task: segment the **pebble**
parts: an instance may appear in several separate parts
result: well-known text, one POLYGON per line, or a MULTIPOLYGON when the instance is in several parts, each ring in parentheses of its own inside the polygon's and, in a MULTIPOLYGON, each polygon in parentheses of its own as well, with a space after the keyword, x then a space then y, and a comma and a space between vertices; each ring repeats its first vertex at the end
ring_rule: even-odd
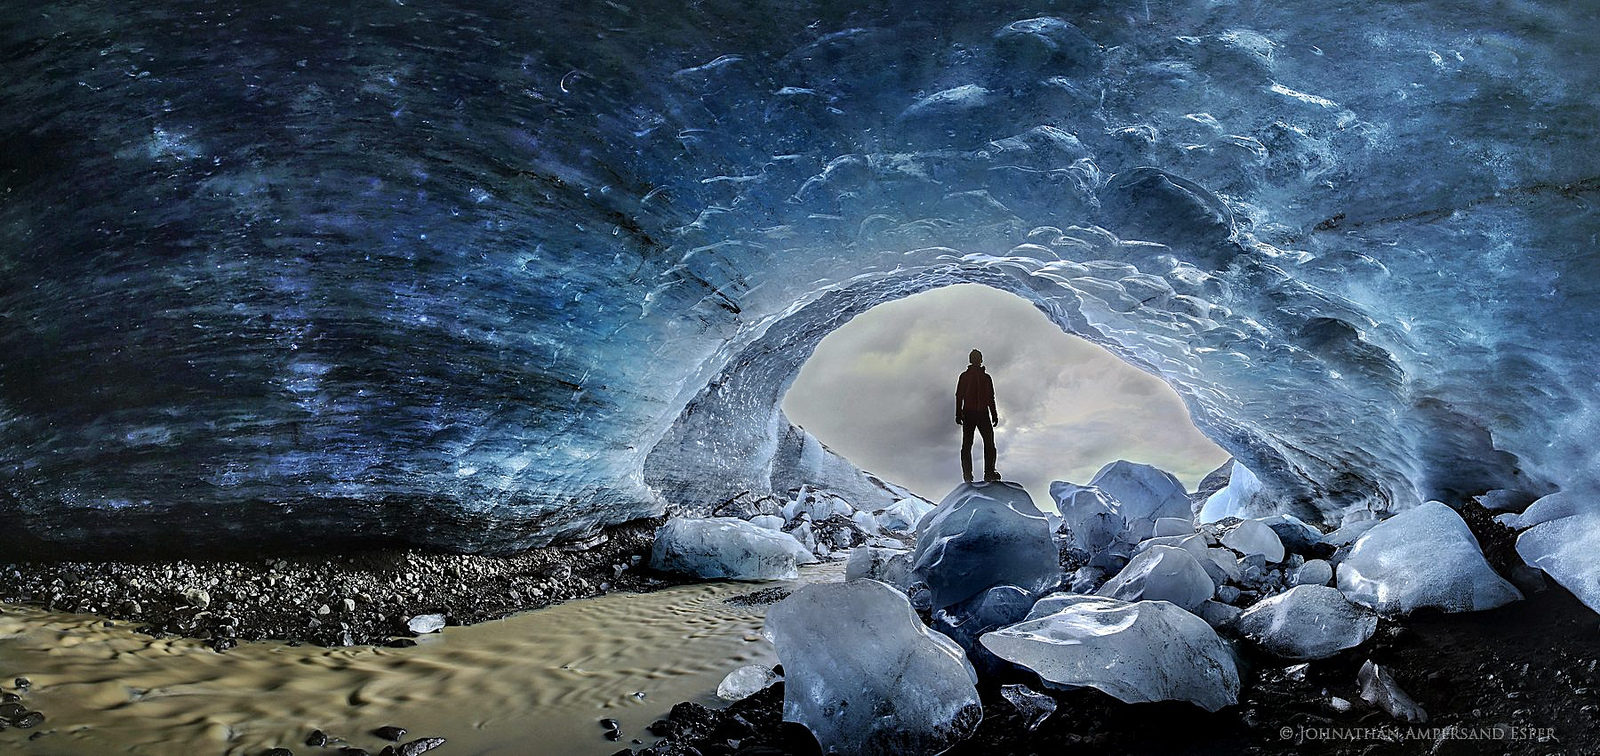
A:
POLYGON ((328 739, 325 733, 319 729, 314 729, 305 741, 306 745, 314 747, 321 747, 326 745, 328 739))
POLYGON ((380 727, 373 731, 376 736, 385 740, 392 741, 398 741, 405 737, 408 731, 404 728, 396 726, 386 726, 380 727))
POLYGON ((28 690, 32 684, 28 678, 24 677, 17 677, 14 681, 15 687, 19 690, 28 690))
POLYGON ((283 748, 273 748, 263 753, 263 756, 294 756, 291 750, 283 748))

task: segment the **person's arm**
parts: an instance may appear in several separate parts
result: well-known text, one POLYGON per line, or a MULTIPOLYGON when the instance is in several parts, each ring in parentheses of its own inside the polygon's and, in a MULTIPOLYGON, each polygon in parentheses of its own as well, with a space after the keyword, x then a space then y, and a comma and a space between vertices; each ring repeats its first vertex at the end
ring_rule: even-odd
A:
POLYGON ((968 378, 964 372, 958 379, 955 396, 955 417, 957 425, 962 425, 962 405, 963 385, 968 378))

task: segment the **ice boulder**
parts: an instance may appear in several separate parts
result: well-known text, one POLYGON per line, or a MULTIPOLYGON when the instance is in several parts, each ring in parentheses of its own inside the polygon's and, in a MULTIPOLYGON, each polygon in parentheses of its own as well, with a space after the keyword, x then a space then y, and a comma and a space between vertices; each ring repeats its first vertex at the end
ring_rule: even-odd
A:
POLYGON ((1135 541, 1150 537, 1155 521, 1162 517, 1191 518, 1192 514, 1185 487, 1171 474, 1149 465, 1119 460, 1107 465, 1097 472, 1089 485, 1100 489, 1117 501, 1117 511, 1124 519, 1135 541))
POLYGON ((1452 508, 1433 500, 1385 519, 1358 538, 1336 571, 1337 587, 1353 602, 1372 608, 1383 614, 1406 613, 1422 607, 1435 607, 1448 612, 1476 611, 1494 608, 1521 599, 1521 592, 1491 569, 1466 523, 1452 508))
POLYGON ((1271 503, 1264 492, 1261 481, 1247 468, 1233 460, 1227 485, 1211 494, 1204 502, 1198 514, 1198 520, 1203 523, 1216 522, 1230 517, 1245 518, 1262 515, 1270 510, 1271 503))
POLYGON ((999 482, 959 485, 919 525, 909 581, 926 584, 931 592, 932 609, 940 609, 961 602, 994 585, 1011 585, 1038 596, 1060 582, 1059 554, 1047 522, 1020 484, 999 482))
POLYGON ((1126 703, 1172 700, 1189 701, 1211 712, 1236 703, 1241 683, 1232 650, 1204 620, 1165 601, 1126 602, 1110 598, 1082 596, 1058 601, 1059 610, 982 635, 980 643, 997 656, 1034 672, 1052 686, 1096 688, 1126 703))
POLYGON ((933 509, 933 505, 920 499, 907 498, 902 499, 875 513, 877 524, 882 529, 895 532, 908 533, 914 531, 921 518, 933 509))
POLYGON ((1287 659, 1309 660, 1326 658, 1365 642, 1376 630, 1379 618, 1372 610, 1351 603, 1336 589, 1323 585, 1301 585, 1281 594, 1262 600, 1243 613, 1238 620, 1238 629, 1268 652, 1287 659))
POLYGON ((1327 585, 1333 578, 1334 574, 1332 565, 1328 561, 1316 559, 1306 562, 1294 572, 1293 581, 1298 585, 1327 585))
POLYGON ((1091 556, 1100 555, 1114 549, 1125 529, 1125 522, 1116 509, 1116 502, 1097 488, 1078 486, 1060 481, 1052 483, 1051 490, 1061 517, 1060 529, 1068 538, 1073 547, 1091 556))
POLYGON ((848 558, 845 576, 846 580, 873 579, 893 585, 899 585, 909 569, 909 550, 864 546, 852 550, 848 558))
POLYGON ((1157 537, 1166 536, 1178 536, 1187 535, 1195 532, 1193 521, 1189 518, 1163 517, 1157 519, 1154 524, 1153 535, 1157 537))
POLYGON ((1286 552, 1280 538, 1270 526, 1258 520, 1245 520, 1224 535, 1221 540, 1222 544, 1246 556, 1257 554, 1264 556, 1267 562, 1274 563, 1283 561, 1286 552))
POLYGON ((1186 609, 1192 609, 1215 595, 1215 583, 1206 570, 1191 552, 1183 548, 1168 546, 1154 546, 1136 555, 1121 572, 1101 586, 1096 595, 1128 601, 1151 600, 1164 600, 1186 609))
POLYGON ((903 593, 878 581, 861 580, 852 582, 811 584, 801 588, 769 609, 764 630, 774 644, 785 675, 784 720, 804 725, 815 735, 824 753, 893 756, 899 754, 937 754, 969 736, 983 716, 973 672, 958 644, 922 625, 903 593))
POLYGON ((798 576, 798 565, 816 562, 815 558, 794 536, 733 518, 674 518, 657 530, 650 554, 650 567, 656 570, 691 574, 704 578, 720 578, 758 580, 794 578, 798 576))
POLYGON ((1023 620, 1035 604, 1034 596, 1014 586, 1005 585, 992 587, 960 603, 936 612, 933 617, 932 627, 950 638, 969 651, 977 647, 978 638, 984 633, 1023 620))
POLYGON ((771 530, 776 530, 781 531, 785 523, 782 517, 778 515, 756 515, 747 520, 753 525, 771 530))
POLYGON ((1593 610, 1600 611, 1600 564, 1595 557, 1596 547, 1600 542, 1600 512, 1589 512, 1543 522, 1525 531, 1517 538, 1516 549, 1527 564, 1540 568, 1553 579, 1569 590, 1593 610))

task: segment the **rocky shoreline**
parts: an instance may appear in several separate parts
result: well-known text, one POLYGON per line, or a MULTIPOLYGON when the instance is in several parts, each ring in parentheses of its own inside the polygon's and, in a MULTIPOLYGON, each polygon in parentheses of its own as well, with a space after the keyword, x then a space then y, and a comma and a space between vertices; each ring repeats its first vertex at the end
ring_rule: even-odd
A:
POLYGON ((242 641, 266 639, 331 646, 367 644, 407 645, 416 633, 408 624, 415 618, 417 627, 473 624, 568 600, 618 591, 647 591, 684 582, 681 578, 649 571, 645 566, 658 519, 643 519, 610 527, 584 542, 539 548, 504 558, 408 550, 375 550, 342 555, 235 560, 184 560, 157 562, 87 561, 0 563, 0 602, 40 606, 55 611, 96 614, 156 636, 173 635, 202 639, 221 652, 242 641))

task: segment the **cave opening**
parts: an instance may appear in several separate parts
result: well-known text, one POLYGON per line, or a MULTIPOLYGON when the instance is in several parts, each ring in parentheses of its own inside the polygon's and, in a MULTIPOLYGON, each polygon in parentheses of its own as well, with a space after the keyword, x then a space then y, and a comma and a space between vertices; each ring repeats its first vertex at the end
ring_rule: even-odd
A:
MULTIPOLYGON (((952 393, 957 374, 966 368, 969 349, 981 349, 987 371, 994 379, 1000 419, 994 433, 1002 478, 1022 484, 1041 508, 1054 508, 1048 491, 1052 480, 1087 482, 1103 466, 1119 459, 1152 465, 1175 474, 1190 491, 1230 456, 1195 427, 1180 396, 1167 383, 1050 321, 1035 305, 1011 292, 980 284, 954 284, 875 306, 824 336, 780 400, 786 419, 853 464, 936 502, 961 480, 961 429, 953 421, 952 393)), ((973 468, 981 474, 983 453, 981 439, 973 447, 973 468)))

